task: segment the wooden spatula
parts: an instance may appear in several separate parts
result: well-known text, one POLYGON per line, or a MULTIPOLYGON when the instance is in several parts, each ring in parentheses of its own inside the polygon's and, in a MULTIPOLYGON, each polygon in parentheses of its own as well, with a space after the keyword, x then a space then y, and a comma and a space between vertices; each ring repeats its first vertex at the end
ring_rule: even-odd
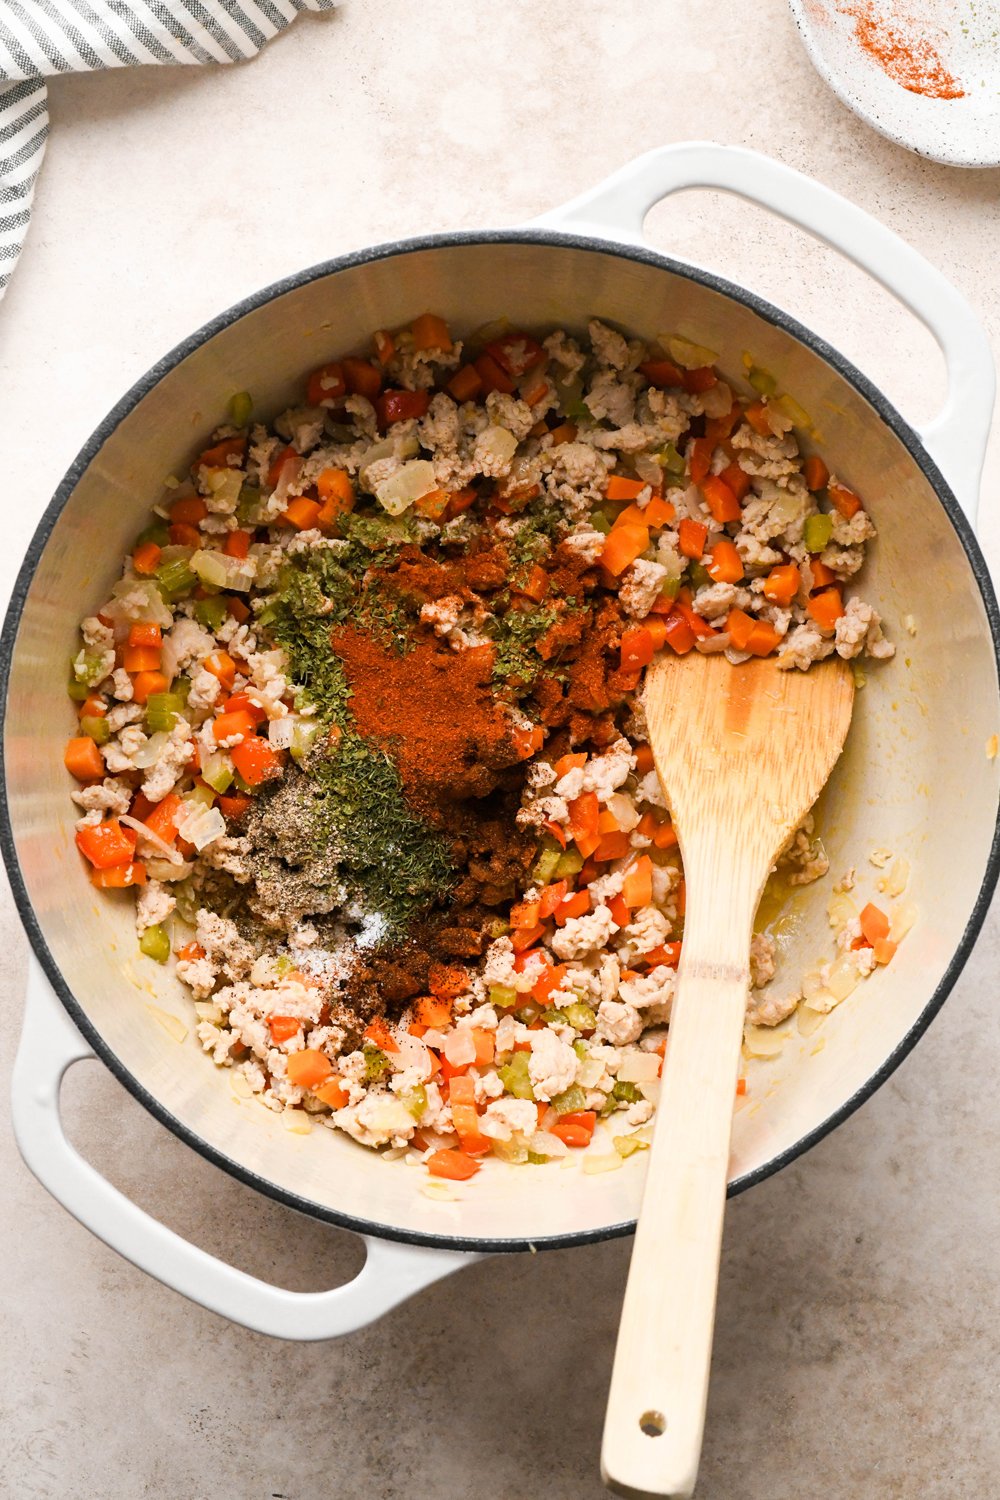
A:
POLYGON ((655 765, 670 806, 686 872, 686 918, 661 1091, 614 1363, 602 1451, 602 1474, 610 1490, 627 1497, 690 1497, 696 1482, 705 1416, 731 1130, 748 988, 752 923, 765 881, 779 853, 822 789, 842 749, 851 718, 854 684, 848 664, 834 657, 806 672, 778 670, 774 658, 756 659, 734 668, 723 656, 660 656, 648 669, 644 698, 655 765))

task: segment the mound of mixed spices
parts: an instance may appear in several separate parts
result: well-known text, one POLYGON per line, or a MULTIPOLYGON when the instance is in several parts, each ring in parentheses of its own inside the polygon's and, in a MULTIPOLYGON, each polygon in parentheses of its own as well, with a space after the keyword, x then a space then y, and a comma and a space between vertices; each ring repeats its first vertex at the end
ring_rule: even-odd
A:
MULTIPOLYGON (((103 608, 85 620, 69 686, 81 716, 65 762, 79 783, 77 842, 98 887, 135 889, 139 948, 191 987, 202 1047, 274 1111, 294 1109, 372 1146, 405 1153, 440 1177, 467 1178, 490 1153, 512 1162, 552 1160, 589 1143, 599 1120, 609 1119, 619 1159, 637 1148, 654 1107, 683 933, 684 881, 675 835, 646 741, 639 688, 656 650, 725 652, 734 664, 773 652, 792 670, 830 655, 891 657, 876 611, 849 589, 875 529, 859 497, 796 443, 807 416, 748 358, 738 388, 716 370, 712 353, 676 336, 649 345, 593 320, 586 341, 494 325, 463 345, 430 313, 308 376, 303 403, 263 425, 242 392, 183 482, 172 477, 103 608)), ((871 903, 858 914, 842 906, 837 955, 815 976, 806 1002, 822 1013, 895 950, 887 916, 871 903)), ((755 937, 749 1024, 773 1027, 801 1002, 801 991, 762 992, 774 974, 774 941, 755 937)), ((785 878, 800 884, 826 873, 827 861, 808 821, 785 856, 785 878)))

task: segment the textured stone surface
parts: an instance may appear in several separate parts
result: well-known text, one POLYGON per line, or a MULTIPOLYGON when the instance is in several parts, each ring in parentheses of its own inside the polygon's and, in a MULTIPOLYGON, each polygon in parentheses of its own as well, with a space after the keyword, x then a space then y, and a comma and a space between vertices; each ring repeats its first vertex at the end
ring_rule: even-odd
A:
MULTIPOLYGON (((254 65, 224 72, 168 70, 57 80, 52 89, 53 132, 27 252, 0 313, 0 439, 5 461, 3 592, 49 494, 96 422, 152 360, 223 306, 297 267, 387 236, 483 224, 513 224, 581 191, 640 151, 670 139, 713 138, 767 150, 865 205, 935 260, 1000 332, 995 253, 1000 172, 965 173, 918 160, 873 134, 842 109, 811 70, 782 4, 653 5, 646 0, 549 0, 545 6, 349 0, 334 17, 300 22, 254 65)), ((6 1127, 1 1134, 0 1464, 4 1491, 21 1500, 273 1500, 455 1500, 473 1490, 491 1500, 597 1500, 600 1427, 628 1243, 477 1264, 339 1345, 288 1346, 249 1334, 189 1305, 116 1257, 60 1210, 25 1172, 6 1127)), ((1000 1228, 995 985, 1000 929, 995 915, 944 1012, 911 1058, 875 1099, 806 1159, 731 1205, 701 1499, 978 1500, 997 1491, 995 1250, 1000 1228)), ((322 1288, 361 1263, 355 1242, 267 1203, 202 1162, 160 1128, 96 1063, 70 1077, 66 1110, 74 1140, 112 1180, 196 1242, 291 1288, 322 1288)), ((649 216, 654 241, 757 287, 832 339, 915 418, 931 414, 943 385, 932 343, 889 298, 823 248, 739 204, 693 194, 649 216)), ((6 891, 0 900, 2 1113, 22 1002, 26 946, 6 891)), ((1000 559, 995 442, 984 488, 983 537, 992 560, 1000 559)))

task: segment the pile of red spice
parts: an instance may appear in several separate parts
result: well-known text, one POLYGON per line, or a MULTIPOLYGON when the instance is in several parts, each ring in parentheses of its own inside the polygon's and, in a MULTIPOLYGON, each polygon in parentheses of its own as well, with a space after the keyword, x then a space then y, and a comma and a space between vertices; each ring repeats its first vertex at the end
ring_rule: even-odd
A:
POLYGON ((872 0, 861 0, 855 5, 841 7, 843 13, 851 16, 855 23, 855 35, 862 49, 877 62, 889 78, 907 91, 932 98, 948 100, 964 97, 965 92, 960 82, 947 68, 926 26, 909 13, 894 9, 892 14, 878 14, 872 0))

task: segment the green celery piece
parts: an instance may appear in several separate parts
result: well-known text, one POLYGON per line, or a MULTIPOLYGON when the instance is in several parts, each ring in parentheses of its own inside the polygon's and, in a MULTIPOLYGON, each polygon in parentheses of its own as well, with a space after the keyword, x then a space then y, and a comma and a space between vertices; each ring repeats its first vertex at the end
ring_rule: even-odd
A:
POLYGON ((491 939, 495 939, 506 935, 510 930, 510 926, 507 921, 499 917, 493 917, 488 924, 488 931, 491 939))
POLYGON ((387 1075, 390 1070, 390 1062, 385 1053, 375 1046, 368 1044, 362 1049, 365 1062, 364 1081, 370 1083, 379 1081, 387 1075))
POLYGON ((157 567, 155 574, 161 594, 166 602, 175 602, 190 593, 197 583, 196 576, 181 557, 157 567))
POLYGON ((755 366, 750 369, 747 377, 749 384, 759 395, 769 397, 775 395, 777 391, 777 381, 767 370, 755 366))
POLYGON ((550 1159, 548 1156, 528 1150, 527 1155, 527 1162, 530 1164, 547 1164, 550 1159))
POLYGON ((221 794, 226 792, 232 783, 234 774, 233 767, 222 754, 215 754, 206 758, 202 766, 201 774, 202 778, 216 793, 221 794))
POLYGON ((261 493, 259 489, 248 485, 243 485, 237 505, 236 514, 237 521, 243 526, 255 523, 261 499, 261 493))
POLYGON ((632 1135, 613 1137, 613 1144, 616 1151, 625 1159, 638 1152, 649 1148, 649 1143, 632 1135))
POLYGON ((72 675, 67 686, 67 691, 72 700, 76 702, 84 702, 89 695, 90 690, 86 682, 77 679, 72 675))
POLYGON ((146 703, 146 722, 150 733, 172 731, 178 717, 183 713, 185 705, 183 698, 178 693, 171 692, 160 694, 151 694, 146 703))
POLYGON ((593 529, 606 536, 610 533, 613 523, 603 511, 598 510, 594 512, 591 518, 591 525, 593 529))
POLYGON ((169 530, 167 524, 162 521, 157 521, 140 533, 136 540, 135 547, 151 542, 162 548, 169 544, 169 530))
POLYGON ((558 1114, 574 1113, 586 1109, 586 1097, 582 1088, 578 1084, 573 1084, 567 1089, 553 1098, 551 1104, 558 1114))
POLYGON ((574 1051, 580 1060, 585 1060, 589 1055, 589 1050, 585 1042, 577 1037, 572 1044, 574 1051))
MULTIPOLYGON (((71 667, 73 675, 75 681, 82 683, 88 688, 96 686, 104 677, 103 653, 99 651, 87 650, 83 654, 82 662, 79 667, 74 662, 71 667)), ((84 691, 83 698, 89 695, 84 691)))
POLYGON ((671 599, 677 598, 681 584, 680 577, 666 579, 662 584, 660 591, 660 598, 665 597, 671 599))
POLYGON ((239 792, 245 795, 253 795, 253 789, 240 774, 239 772, 234 770, 234 785, 239 792))
POLYGON ((88 716, 80 718, 80 727, 82 734, 89 737, 98 745, 106 744, 110 738, 110 729, 105 716, 88 716))
POLYGON ((220 595, 215 595, 195 602, 194 609, 194 618, 205 628, 215 635, 219 631, 227 615, 227 606, 225 598, 220 595))
POLYGON ((575 1030, 588 1031, 596 1028, 597 1018, 595 1013, 591 1006, 581 1001, 577 1001, 566 1006, 563 1013, 567 1021, 575 1030))
POLYGON ((613 1085, 612 1095, 616 1100, 630 1104, 639 1102, 643 1097, 635 1083, 627 1081, 618 1081, 613 1085))
POLYGON ((611 1093, 606 1098, 604 1103, 598 1112, 599 1118, 605 1119, 613 1113, 617 1107, 618 1102, 611 1093))
POLYGON ((674 476, 683 475, 685 470, 685 460, 672 442, 668 442, 659 452, 658 459, 662 467, 670 474, 674 476))
POLYGON ((251 420, 253 409, 253 400, 248 391, 242 391, 233 395, 229 403, 229 413, 232 423, 239 428, 245 428, 251 420))
POLYGON ((689 568, 689 572, 692 588, 698 589, 711 583, 712 579, 706 567, 699 561, 692 561, 689 568))
POLYGON ((524 1024, 529 1026, 535 1022, 540 1016, 542 1012, 542 1008, 533 1001, 527 1000, 515 1013, 515 1018, 524 1024))
POLYGON ((161 964, 167 963, 170 953, 170 939, 166 929, 162 924, 157 924, 146 929, 139 941, 140 951, 146 956, 161 964))
POLYGON ((426 1089, 423 1084, 417 1084, 400 1095, 401 1100, 415 1119, 419 1120, 425 1112, 428 1104, 426 1089))
POLYGON ((551 882, 554 876, 562 855, 562 849, 554 839, 550 839, 548 845, 544 844, 538 856, 531 872, 531 882, 545 885, 551 882))
POLYGON ((513 1054, 510 1062, 500 1067, 497 1071, 506 1091, 514 1097, 533 1100, 534 1095, 529 1072, 529 1053, 521 1051, 513 1054))
POLYGON ((497 1008, 508 1009, 516 1005, 518 998, 518 991, 511 986, 499 984, 492 984, 489 989, 489 1003, 497 1008))
POLYGON ((832 536, 833 522, 832 516, 827 513, 823 513, 810 516, 806 519, 804 527, 804 539, 807 550, 813 554, 821 553, 828 544, 832 536))
POLYGON ((554 873, 556 879, 570 878, 578 874, 583 867, 583 858, 576 848, 568 849, 561 853, 554 873))

